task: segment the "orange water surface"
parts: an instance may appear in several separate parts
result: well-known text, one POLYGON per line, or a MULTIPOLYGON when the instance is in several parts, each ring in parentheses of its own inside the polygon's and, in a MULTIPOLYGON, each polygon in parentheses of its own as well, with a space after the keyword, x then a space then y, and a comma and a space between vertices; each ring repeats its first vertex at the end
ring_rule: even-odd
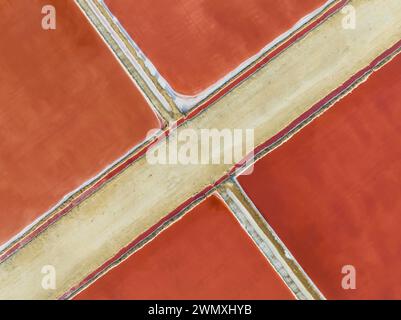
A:
POLYGON ((239 181, 259 209, 312 279, 329 299, 401 298, 401 231, 401 142, 401 55, 397 57, 336 105, 289 141, 258 162, 252 175, 239 177, 239 181), (350 273, 342 274, 342 268, 347 265, 354 266, 356 273, 356 290, 343 290, 342 278, 350 273))
POLYGON ((156 67, 161 74, 178 93, 186 95, 196 95, 215 83, 246 60, 257 53, 264 47, 290 28, 302 18, 324 4, 325 0, 223 0, 123 0, 105 0, 106 4, 127 31, 131 37, 156 67))
POLYGON ((158 236, 151 242, 99 279, 77 296, 77 299, 294 299, 292 294, 278 275, 257 248, 222 201, 216 197, 212 196, 193 209, 180 220, 158 236))
POLYGON ((144 139, 149 129, 160 126, 159 122, 141 94, 72 0, 1 0, 0 6, 0 138, 0 245, 36 219, 70 192, 92 177, 144 139), (42 6, 51 4, 56 8, 56 30, 42 30, 42 6))

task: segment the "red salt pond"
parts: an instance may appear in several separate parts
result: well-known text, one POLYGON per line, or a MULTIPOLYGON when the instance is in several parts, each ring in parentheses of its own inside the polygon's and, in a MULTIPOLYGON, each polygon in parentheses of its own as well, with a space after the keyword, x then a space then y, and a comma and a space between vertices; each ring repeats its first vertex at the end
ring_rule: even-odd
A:
POLYGON ((289 29, 306 15, 325 4, 326 0, 250 0, 246 1, 240 0, 221 1, 211 0, 160 0, 156 1, 142 0, 104 0, 108 7, 119 20, 132 38, 176 92, 185 95, 196 95, 215 83, 289 29))
POLYGON ((76 297, 78 299, 294 299, 292 294, 278 275, 243 230, 227 207, 217 197, 212 196, 193 209, 180 220, 159 235, 142 249, 132 255, 126 260, 100 278, 76 297))
POLYGON ((143 140, 150 129, 161 125, 140 93, 73 1, 69 0, 1 0, 0 7, 0 127, 0 244, 5 242, 53 206, 67 194, 78 187, 143 140), (42 6, 50 4, 56 7, 56 30, 42 30, 42 6))
POLYGON ((326 297, 332 299, 401 298, 401 234, 399 228, 401 224, 401 121, 401 56, 398 56, 330 110, 282 146, 258 162, 252 175, 239 177, 240 183, 267 220, 326 297), (344 290, 342 286, 343 277, 351 273, 342 274, 342 267, 350 264, 356 269, 356 290, 344 290))

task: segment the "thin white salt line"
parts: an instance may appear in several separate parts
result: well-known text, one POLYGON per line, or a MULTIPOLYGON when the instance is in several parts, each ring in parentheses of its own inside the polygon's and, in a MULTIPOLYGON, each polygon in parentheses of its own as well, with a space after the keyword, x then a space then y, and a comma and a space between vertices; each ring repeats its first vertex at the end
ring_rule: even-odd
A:
MULTIPOLYGON (((290 36, 293 33, 309 22, 337 0, 329 0, 323 5, 299 20, 296 24, 267 45, 255 55, 246 60, 232 71, 212 85, 200 93, 194 96, 188 96, 176 92, 166 80, 158 71, 151 61, 142 51, 125 29, 119 21, 113 14, 104 2, 104 0, 100 0, 99 2, 108 12, 120 30, 122 32, 144 62, 151 74, 157 78, 157 80, 161 86, 172 98, 181 112, 185 113, 189 111, 215 91, 229 81, 270 50, 279 43, 290 36)), ((138 72, 144 72, 140 65, 138 72)))
MULTIPOLYGON (((291 253, 284 243, 279 237, 260 212, 239 183, 237 179, 234 176, 233 180, 235 185, 239 190, 247 203, 251 206, 252 210, 256 213, 259 219, 267 229, 277 242, 284 251, 286 258, 292 261, 300 271, 311 286, 315 292, 316 292, 324 299, 325 299, 324 295, 320 291, 302 267, 297 261, 291 253)), ((284 266, 287 266, 286 262, 282 258, 280 254, 274 246, 254 220, 251 215, 248 211, 231 191, 232 190, 227 189, 228 194, 241 210, 248 222, 254 230, 259 237, 265 242, 266 242, 270 249, 276 257, 279 257, 279 259, 284 266)), ((286 269, 294 276, 297 281, 299 281, 290 268, 286 269)), ((310 294, 306 289, 303 284, 299 282, 302 288, 304 288, 309 296, 310 294)))
MULTIPOLYGON (((222 195, 223 198, 239 222, 251 238, 268 261, 279 274, 285 283, 291 290, 298 300, 299 299, 303 300, 306 299, 313 300, 313 297, 294 273, 282 257, 276 248, 267 237, 254 220, 252 216, 237 197, 227 188, 222 195), (229 199, 232 201, 227 201, 229 199)), ((286 258, 292 260, 303 274, 315 291, 323 298, 323 296, 294 258, 289 251, 268 224, 267 224, 263 218, 261 219, 269 231, 284 250, 286 258)), ((235 180, 233 181, 239 188, 245 199, 251 206, 259 216, 260 213, 243 191, 235 180)))
MULTIPOLYGON (((156 87, 152 80, 148 76, 133 56, 125 44, 110 25, 106 18, 101 14, 95 4, 93 4, 92 0, 87 0, 86 2, 96 17, 100 22, 104 28, 108 31, 111 37, 116 43, 125 56, 134 67, 141 77, 145 82, 151 91, 156 97, 165 109, 170 112, 172 111, 167 101, 156 87)), ((98 31, 96 26, 94 25, 96 31, 100 34, 102 39, 104 38, 102 34, 98 31)), ((117 22, 115 17, 110 14, 114 21, 117 22)), ((106 42, 107 46, 110 47, 110 45, 106 42)), ((100 1, 98 2, 101 4, 104 2, 100 1)), ((123 67, 125 70, 126 68, 124 65, 123 67)), ((132 78, 131 74, 129 78, 132 78)), ((118 61, 120 59, 117 57, 118 61)), ((152 107, 154 105, 151 103, 152 107)), ((107 7, 104 8, 107 9, 107 7)), ((110 48, 114 52, 114 51, 110 48)))

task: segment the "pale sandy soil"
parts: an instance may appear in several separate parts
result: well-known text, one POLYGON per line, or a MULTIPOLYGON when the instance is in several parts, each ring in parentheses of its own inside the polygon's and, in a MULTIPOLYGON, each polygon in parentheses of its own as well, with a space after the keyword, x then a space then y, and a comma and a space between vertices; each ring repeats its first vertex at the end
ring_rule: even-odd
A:
MULTIPOLYGON (((123 247, 186 200, 220 178, 231 169, 229 165, 192 166, 172 165, 149 165, 143 157, 55 224, 10 258, 0 265, 0 298, 6 299, 17 298, 57 298, 114 255, 123 247), (43 276, 40 271, 43 265, 53 265, 57 272, 57 289, 48 291, 42 289, 41 282, 43 276)), ((372 60, 401 39, 401 2, 397 0, 387 0, 385 7, 382 0, 351 0, 357 11, 357 30, 343 30, 341 22, 344 16, 338 13, 304 39, 293 46, 207 110, 178 129, 189 128, 197 129, 206 128, 255 128, 255 144, 261 144, 281 130, 357 72, 367 66, 372 60)))

